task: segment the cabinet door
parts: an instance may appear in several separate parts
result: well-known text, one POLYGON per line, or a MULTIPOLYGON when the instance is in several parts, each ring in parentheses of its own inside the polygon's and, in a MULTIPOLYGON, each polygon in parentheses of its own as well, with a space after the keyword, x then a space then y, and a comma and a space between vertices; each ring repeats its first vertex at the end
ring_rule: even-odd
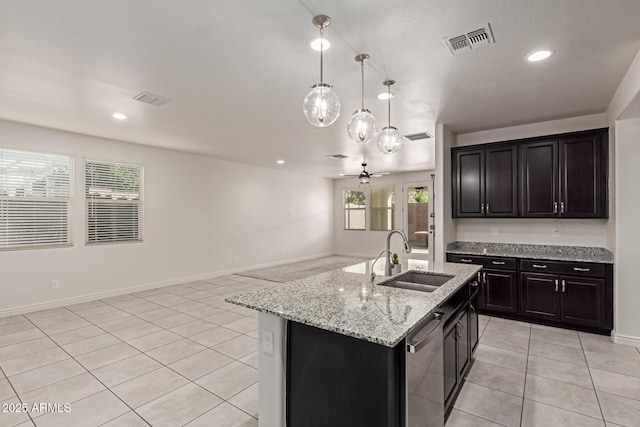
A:
POLYGON ((516 273, 511 271, 505 271, 486 269, 483 272, 483 297, 484 307, 486 310, 511 313, 517 313, 516 284, 516 273))
POLYGON ((484 180, 484 149, 472 150, 455 151, 454 164, 454 187, 455 193, 453 210, 453 214, 457 217, 480 217, 484 216, 484 210, 485 198, 484 189, 485 185, 484 180))
POLYGON ((585 218, 590 217, 603 217, 606 212, 606 193, 603 194, 603 187, 606 187, 606 179, 603 175, 606 170, 602 164, 602 142, 600 133, 582 136, 560 139, 560 216, 565 217, 585 218))
POLYGON ((486 158, 485 177, 485 212, 487 217, 515 217, 518 215, 517 188, 517 146, 513 145, 501 145, 500 147, 488 148, 485 153, 486 158))
POLYGON ((521 194, 521 215, 525 217, 554 217, 559 215, 559 199, 558 194, 559 190, 558 167, 558 143, 555 139, 532 143, 527 143, 520 145, 521 194))
POLYGON ((457 363, 458 377, 460 382, 462 378, 469 362, 470 352, 469 318, 468 309, 464 309, 462 313, 458 317, 458 336, 457 363))
POLYGON ((570 323, 585 326, 604 327, 605 323, 605 289, 604 280, 592 278, 563 276, 561 278, 561 320, 570 323))
POLYGON ((560 277, 556 275, 533 273, 521 273, 520 290, 520 295, 522 314, 533 317, 551 320, 560 320, 560 298, 559 293, 560 277))
POLYGON ((449 400, 456 388, 458 375, 457 364, 457 322, 455 319, 444 331, 443 345, 444 357, 444 391, 445 403, 449 400))
POLYGON ((469 314, 469 332, 470 340, 471 354, 475 352, 479 343, 479 318, 474 305, 471 303, 469 314))

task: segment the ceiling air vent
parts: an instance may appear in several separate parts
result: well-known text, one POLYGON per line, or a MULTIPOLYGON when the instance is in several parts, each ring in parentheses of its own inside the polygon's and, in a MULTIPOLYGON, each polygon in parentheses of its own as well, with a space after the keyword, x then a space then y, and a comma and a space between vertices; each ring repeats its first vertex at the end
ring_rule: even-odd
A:
POLYGON ((328 159, 329 158, 340 160, 350 157, 342 154, 334 154, 332 155, 327 155, 328 159))
POLYGON ((424 139, 428 139, 432 137, 427 133, 425 132, 420 132, 418 133, 411 134, 407 135, 404 135, 404 137, 412 141, 413 141, 424 139))
POLYGON ((495 42, 489 22, 485 26, 462 34, 450 36, 445 38, 444 41, 450 52, 455 56, 468 52, 468 51, 481 48, 495 42))
POLYGON ((167 104, 170 100, 170 99, 148 92, 142 92, 136 96, 132 99, 148 104, 156 106, 161 106, 167 104))

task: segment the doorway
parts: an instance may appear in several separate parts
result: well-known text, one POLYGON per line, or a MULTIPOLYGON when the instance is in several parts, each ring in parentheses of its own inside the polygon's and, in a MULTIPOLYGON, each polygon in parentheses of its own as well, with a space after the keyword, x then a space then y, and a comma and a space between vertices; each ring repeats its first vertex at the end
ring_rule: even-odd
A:
POLYGON ((433 190, 433 179, 429 180, 416 182, 407 182, 402 184, 402 196, 403 230, 406 234, 412 247, 412 253, 415 258, 433 260, 434 215, 433 190))

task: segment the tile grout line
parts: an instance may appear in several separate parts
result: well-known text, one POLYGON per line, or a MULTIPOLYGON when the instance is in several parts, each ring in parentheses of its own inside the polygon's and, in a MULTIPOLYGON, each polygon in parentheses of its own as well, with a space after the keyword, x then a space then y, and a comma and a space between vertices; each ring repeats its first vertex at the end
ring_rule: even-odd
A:
MULTIPOLYGON (((70 331, 83 328, 92 325, 103 331, 106 334, 110 335, 122 343, 126 344, 140 352, 137 354, 128 358, 134 357, 140 354, 144 354, 151 359, 159 363, 160 363, 161 367, 165 367, 183 378, 189 382, 194 384, 200 388, 213 395, 219 398, 224 402, 226 402, 235 407, 249 416, 255 419, 255 417, 227 400, 221 397, 216 395, 210 391, 191 380, 185 377, 181 374, 162 362, 155 359, 147 354, 146 351, 140 351, 139 349, 132 346, 127 342, 119 338, 92 321, 77 313, 65 306, 61 307, 61 308, 73 314, 79 318, 89 323, 91 325, 84 325, 78 328, 70 329, 70 331)), ((65 353, 73 360, 77 363, 90 374, 108 390, 116 397, 121 401, 142 419, 147 422, 140 414, 138 414, 136 410, 130 406, 116 395, 113 392, 110 387, 107 386, 99 379, 88 369, 72 355, 59 344, 51 338, 51 336, 41 329, 41 327, 35 324, 33 320, 23 315, 20 315, 25 318, 27 322, 31 323, 35 328, 39 330, 56 345, 52 348, 58 347, 65 353)), ((112 303, 105 302, 101 300, 96 300, 117 310, 122 311, 132 316, 142 320, 145 322, 150 323, 167 332, 173 333, 198 345, 203 345, 192 340, 188 337, 185 337, 159 325, 157 325, 151 321, 145 319, 140 317, 136 314, 130 313, 118 307, 111 304, 112 303)), ((196 318, 192 316, 187 315, 193 319, 188 322, 185 322, 185 324, 194 321, 198 320, 208 322, 217 327, 221 327, 228 330, 241 334, 238 336, 246 336, 250 338, 255 339, 256 338, 248 336, 247 334, 254 331, 254 330, 244 333, 227 328, 222 325, 219 325, 200 318, 196 318)), ((141 300, 141 302, 146 302, 158 305, 159 306, 157 309, 165 308, 173 310, 170 306, 165 306, 156 303, 152 301, 147 300, 143 297, 139 297, 131 294, 125 294, 130 295, 141 300)), ((238 359, 229 356, 223 353, 217 352, 227 357, 244 365, 255 369, 254 367, 238 359)), ((229 397, 231 398, 244 391, 255 384, 255 382, 249 386, 241 390, 237 393, 229 397)), ((38 389, 53 385, 58 383, 70 379, 68 378, 65 379, 39 388, 38 389)), ((173 390, 154 399, 150 402, 145 403, 145 405, 152 402, 155 400, 168 394, 175 390, 173 390)), ((127 358, 116 361, 103 366, 110 366, 109 365, 120 362, 123 360, 129 359, 127 358)), ((200 351, 201 352, 207 349, 214 351, 217 351, 212 348, 208 346, 202 346, 206 348, 200 351)), ((185 358, 193 356, 193 354, 182 358, 171 362, 172 364, 185 358)), ((216 344, 217 345, 231 340, 239 337, 234 337, 216 344)), ((77 400, 79 401, 88 398, 98 393, 93 394, 88 396, 82 397, 84 398, 77 400)), ((175 295, 168 292, 160 291, 157 293, 163 293, 169 295, 175 295)), ((73 341, 74 342, 80 341, 83 339, 93 338, 92 336, 87 338, 82 338, 82 339, 73 341)), ((29 370, 20 373, 28 372, 40 368, 40 367, 29 370)), ((20 399, 19 395, 14 388, 14 392, 16 392, 16 396, 20 399)), ((168 344, 164 344, 162 345, 149 350, 161 347, 168 344)), ((217 369, 219 369, 233 362, 229 362, 229 363, 222 366, 217 369)), ((210 374, 208 373, 198 378, 198 379, 210 374)), ((254 318, 244 315, 244 317, 253 319, 254 318)), ((142 374, 132 379, 134 379, 146 374, 142 374)), ((252 353, 250 353, 241 357, 246 357, 252 353)), ((218 404, 212 408, 208 410, 210 410, 218 406, 218 404)), ((177 313, 181 313, 186 314, 186 313, 177 311, 177 313)), ((115 419, 125 414, 123 414, 116 417, 115 419)), ((106 421, 107 422, 113 421, 113 419, 106 421)), ((98 351, 102 349, 97 349, 93 351, 98 351)), ((8 382, 11 384, 8 377, 7 378, 8 382)), ((207 304, 212 307, 216 307, 215 306, 207 304)), ((49 317, 55 317, 55 314, 49 317)), ((219 294, 211 294, 214 296, 219 294)), ((77 375, 70 377, 71 379, 77 375)), ((92 352, 82 353, 87 354, 92 352)), ((223 309, 221 309, 227 311, 232 311, 223 309)), ((33 420, 29 414, 30 419, 33 420)), ((196 301, 195 299, 190 301, 196 301)), ((59 361, 53 363, 59 363, 59 361)), ((49 366, 53 364, 51 364, 45 366, 49 366)), ((141 312, 137 314, 142 314, 141 312)), ((116 318, 112 320, 117 320, 116 318)), ((242 320, 241 318, 237 320, 242 320)), ((180 326, 179 324, 175 326, 180 326)), ((63 333, 69 331, 64 331, 63 333)), ((64 344, 69 344, 68 342, 64 344)), ((118 345, 117 343, 113 345, 118 345)), ((111 347, 108 346, 104 348, 111 347)), ((47 349, 42 351, 49 350, 47 349)), ((194 354, 200 353, 198 352, 194 354)), ((131 379, 127 380, 127 381, 131 380, 131 379)), ((188 422, 192 422, 192 420, 188 422)), ((102 392, 103 390, 99 391, 102 392)), ((171 285, 174 286, 176 285, 171 285)), ((195 288, 190 288, 193 289, 195 288)), ((81 311, 83 310, 78 310, 81 311)), ((241 313, 236 313, 239 314, 241 313)), ((44 337, 39 337, 42 338, 44 337)), ((213 372, 216 370, 212 371, 213 372)), ((13 389, 13 384, 12 387, 13 389)))
MULTIPOLYGON (((221 399, 222 401, 220 404, 216 405, 208 410, 207 412, 213 409, 218 406, 223 402, 226 402, 235 407, 237 407, 227 400, 221 397, 210 391, 194 381, 193 381, 176 371, 171 367, 158 360, 147 354, 147 351, 156 349, 165 345, 172 344, 170 343, 164 344, 149 350, 140 352, 153 360, 154 360, 162 365, 162 367, 165 367, 180 376, 186 379, 190 383, 195 385, 209 393, 221 399)), ((225 354, 220 352, 217 352, 223 355, 232 359, 232 361, 202 376, 197 378, 196 380, 201 378, 226 366, 236 361, 242 364, 251 367, 252 369, 256 369, 254 367, 245 363, 238 359, 236 359, 225 354)), ((152 402, 176 390, 172 390, 160 396, 155 399, 142 405, 143 406, 152 402)), ((180 336, 184 339, 186 339, 198 345, 203 345, 192 340, 189 337, 185 337, 179 334, 175 334, 180 336)), ((174 363, 176 362, 192 356, 198 353, 193 354, 188 356, 186 356, 170 363, 174 363)), ((235 396, 250 387, 256 383, 254 383, 230 397, 230 398, 235 396)), ((214 351, 217 351, 212 348, 208 346, 202 346, 206 348, 197 353, 205 351, 207 349, 214 351)), ((174 333, 174 332, 161 326, 155 325, 167 332, 174 333)), ((139 318, 147 322, 156 324, 150 321, 143 319, 136 315, 129 313, 134 317, 139 318)), ((238 338, 234 337, 216 344, 216 345, 224 343, 236 338, 238 338)), ((207 322, 225 329, 229 329, 223 327, 225 326, 215 324, 211 322, 207 322)), ((240 408, 237 408, 240 410, 255 419, 253 416, 240 408)), ((114 336, 114 337, 127 344, 131 345, 126 342, 114 336)), ((199 418, 199 416, 189 421, 190 422, 194 421, 195 419, 199 418)), ((204 319, 194 318, 194 320, 202 320, 204 319)), ((240 333, 240 336, 246 335, 247 334, 240 333)), ((113 336, 110 332, 106 331, 105 332, 113 336)), ((101 329, 99 325, 93 325, 101 329)), ((234 331, 230 329, 231 331, 239 333, 238 331, 234 331)), ((136 350, 140 351, 137 347, 136 350)), ((93 324, 91 321, 87 320, 88 321, 93 324)), ((136 412, 136 414, 141 415, 136 412)), ((112 305, 107 303, 105 304, 112 305)), ((134 348, 136 347, 130 346, 134 348)), ((142 374, 141 376, 146 374, 142 374)), ((201 414, 201 416, 205 414, 201 414)), ((170 307, 165 307, 168 308, 170 307)), ((244 316, 247 317, 249 316, 244 316)), ((244 357, 246 356, 241 356, 244 357)), ((113 362, 116 363, 118 362, 113 362)), ((104 365, 107 366, 109 365, 104 365)), ((181 386, 182 387, 185 385, 181 386)))
MULTIPOLYGON (((143 418, 129 405, 125 402, 118 396, 88 369, 79 361, 63 348, 59 344, 52 340, 55 344, 71 358, 83 368, 97 381, 107 390, 119 400, 127 407, 132 411, 138 415, 143 421, 148 422, 143 418)), ((98 394, 98 392, 87 396, 86 396, 76 402, 98 394)), ((125 414, 121 414, 116 417, 109 420, 107 422, 111 421, 125 414)), ((69 312, 73 312, 71 310, 67 309, 69 312)), ((39 329, 46 334, 42 329, 38 328, 39 329)), ((50 340, 51 339, 48 334, 47 336, 50 340)), ((34 322, 34 326, 38 327, 37 326, 34 322)), ((152 424, 146 423, 150 426, 152 424)), ((102 392, 103 390, 99 391, 102 392)))
MULTIPOLYGON (((9 378, 4 371, 0 365, 0 370, 7 380, 8 383, 11 387, 16 397, 22 405, 24 403, 14 386, 11 382, 9 378)), ((30 411, 26 411, 27 416, 35 427, 35 423, 31 415, 30 411)))
POLYGON ((528 371, 529 356, 531 344, 531 324, 529 324, 529 335, 528 346, 526 356, 526 360, 524 378, 523 391, 521 409, 520 417, 520 421, 519 425, 522 426, 523 420, 524 410, 524 406, 526 398, 526 387, 528 371))
POLYGON ((591 381, 598 406, 599 409, 602 417, 603 423, 604 421, 606 425, 606 421, 604 415, 604 414, 600 400, 595 383, 592 376, 591 369, 591 368, 587 359, 580 335, 581 334, 578 334, 578 338, 580 343, 583 355, 585 359, 585 363, 587 364, 587 369, 589 373, 589 377, 591 381))

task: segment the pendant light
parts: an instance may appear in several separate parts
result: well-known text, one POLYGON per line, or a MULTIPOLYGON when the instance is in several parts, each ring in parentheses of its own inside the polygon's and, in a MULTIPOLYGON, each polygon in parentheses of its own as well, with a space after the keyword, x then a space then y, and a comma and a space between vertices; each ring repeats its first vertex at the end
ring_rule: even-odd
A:
POLYGON ((387 86, 389 96, 388 97, 388 126, 383 128, 379 135, 378 134, 377 143, 378 149, 385 154, 391 154, 400 150, 404 141, 402 136, 396 127, 391 126, 390 121, 391 87, 395 82, 394 80, 385 80, 382 85, 387 86))
POLYGON ((364 108, 364 63, 371 57, 367 54, 360 54, 355 57, 355 60, 361 64, 361 108, 354 112, 349 121, 347 129, 350 138, 357 143, 366 143, 374 139, 377 133, 377 122, 370 110, 364 108))
POLYGON ((340 101, 332 86, 323 82, 323 51, 322 46, 324 29, 330 24, 331 20, 327 15, 318 15, 313 18, 312 22, 320 31, 321 46, 320 53, 320 83, 311 86, 311 91, 308 93, 303 102, 303 109, 306 119, 313 125, 317 127, 327 127, 334 123, 340 114, 340 101))

